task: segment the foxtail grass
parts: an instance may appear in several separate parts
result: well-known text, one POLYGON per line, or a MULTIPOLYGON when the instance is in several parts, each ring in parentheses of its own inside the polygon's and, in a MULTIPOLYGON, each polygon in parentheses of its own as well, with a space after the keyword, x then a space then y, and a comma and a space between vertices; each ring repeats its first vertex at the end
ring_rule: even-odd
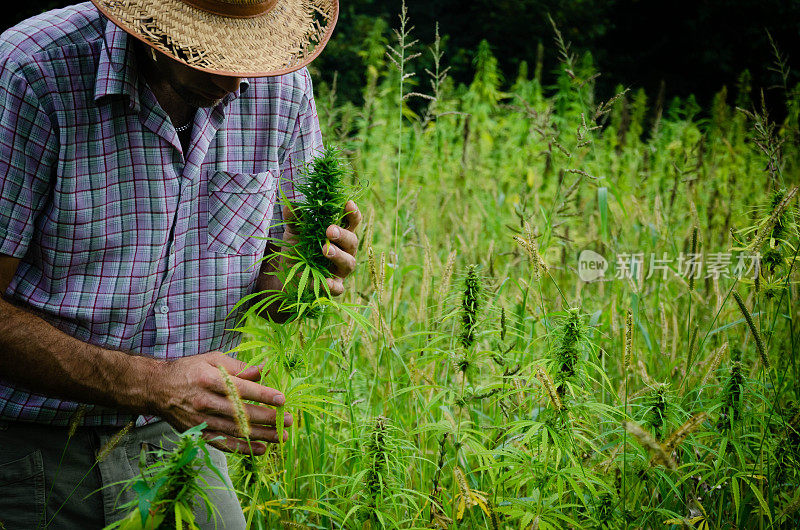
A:
POLYGON ((763 366, 766 371, 770 368, 770 364, 761 335, 758 330, 754 322, 750 313, 739 294, 736 290, 732 290, 732 294, 750 330, 763 366))
POLYGON ((636 423, 625 420, 622 424, 626 431, 635 437, 639 442, 652 456, 655 463, 660 464, 674 471, 677 470, 677 465, 673 459, 660 443, 653 438, 652 435, 636 423))
POLYGON ((249 440, 251 432, 251 425, 242 400, 238 390, 229 373, 223 366, 219 366, 218 368, 224 383, 227 397, 233 408, 235 420, 238 427, 240 436, 249 440))

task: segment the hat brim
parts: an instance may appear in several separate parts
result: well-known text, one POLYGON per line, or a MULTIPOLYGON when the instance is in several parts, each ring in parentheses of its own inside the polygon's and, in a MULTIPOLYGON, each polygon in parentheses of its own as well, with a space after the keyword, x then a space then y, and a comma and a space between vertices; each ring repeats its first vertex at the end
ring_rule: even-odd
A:
POLYGON ((131 35, 148 45, 167 54, 190 67, 213 74, 238 77, 260 77, 281 75, 297 70, 308 64, 320 54, 330 38, 338 18, 339 8, 338 0, 278 0, 275 6, 266 14, 250 18, 225 17, 201 10, 179 0, 91 0, 98 10, 112 22, 131 35))

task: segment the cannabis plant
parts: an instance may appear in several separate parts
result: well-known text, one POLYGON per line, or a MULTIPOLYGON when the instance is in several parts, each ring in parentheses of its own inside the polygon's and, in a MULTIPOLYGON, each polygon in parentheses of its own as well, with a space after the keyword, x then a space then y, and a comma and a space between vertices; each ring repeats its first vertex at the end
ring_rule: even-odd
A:
POLYGON ((548 359, 549 371, 552 375, 558 395, 563 397, 566 393, 567 387, 579 381, 581 376, 581 363, 585 358, 586 347, 588 343, 587 328, 578 308, 569 308, 554 332, 555 346, 550 349, 548 359))
POLYGON ((351 173, 338 148, 327 147, 322 153, 308 164, 294 183, 298 198, 291 200, 283 196, 282 201, 291 212, 291 218, 282 224, 294 235, 291 241, 274 241, 274 245, 282 247, 280 251, 273 254, 269 259, 277 260, 282 259, 286 265, 275 272, 283 286, 283 290, 255 293, 240 301, 237 307, 256 298, 262 298, 250 307, 245 315, 262 314, 265 308, 276 304, 280 312, 294 318, 304 317, 317 318, 323 305, 338 305, 332 302, 326 280, 331 274, 329 261, 323 253, 327 251, 326 234, 327 226, 340 224, 345 216, 344 208, 347 201, 355 197, 346 182, 351 173))
POLYGON ((106 530, 118 529, 125 530, 156 529, 174 519, 174 528, 198 528, 194 515, 195 503, 197 498, 207 512, 208 520, 215 519, 214 507, 207 495, 208 481, 200 474, 204 466, 217 476, 224 483, 225 479, 212 461, 202 431, 208 426, 204 422, 180 434, 176 447, 171 452, 162 448, 154 451, 149 455, 142 453, 142 463, 146 463, 148 455, 156 462, 148 466, 144 465, 140 476, 132 478, 126 486, 131 488, 138 497, 127 506, 131 511, 125 519, 106 527, 106 530))

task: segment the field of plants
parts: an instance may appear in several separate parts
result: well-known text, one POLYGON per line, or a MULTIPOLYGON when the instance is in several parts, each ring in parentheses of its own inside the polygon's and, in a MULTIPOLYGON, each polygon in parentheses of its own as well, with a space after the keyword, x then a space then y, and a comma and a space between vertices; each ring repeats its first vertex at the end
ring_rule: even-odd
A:
MULTIPOLYGON (((665 101, 623 88, 608 101, 595 98, 592 58, 575 54, 553 28, 561 64, 524 66, 515 80, 502 81, 488 44, 475 51, 475 80, 468 86, 453 86, 437 41, 430 49, 413 42, 410 25, 401 17, 393 40, 365 42, 366 81, 363 106, 337 103, 335 86, 317 86, 317 102, 326 142, 339 147, 351 170, 338 174, 363 211, 358 268, 342 300, 301 303, 304 317, 281 325, 250 317, 239 357, 268 363, 265 384, 284 390, 294 419, 288 440, 262 457, 230 456, 231 474, 251 528, 448 528, 533 529, 568 528, 797 528, 800 524, 800 417, 797 349, 797 196, 800 171, 800 89, 783 85, 787 119, 774 124, 743 73, 738 86, 722 88, 710 109, 701 109, 692 99, 665 101)), ((306 300, 317 273, 297 271, 292 280, 306 300)), ((778 53, 775 68, 788 67, 778 53)))

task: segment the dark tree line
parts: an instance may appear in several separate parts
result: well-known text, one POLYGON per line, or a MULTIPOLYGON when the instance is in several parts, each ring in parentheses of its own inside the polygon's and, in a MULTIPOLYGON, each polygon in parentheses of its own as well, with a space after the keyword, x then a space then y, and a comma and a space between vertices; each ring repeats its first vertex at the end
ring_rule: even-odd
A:
MULTIPOLYGON (((544 68, 551 70, 556 66, 556 49, 548 16, 552 16, 577 53, 591 51, 596 67, 603 73, 597 83, 602 96, 609 94, 617 84, 644 88, 653 98, 664 87, 666 97, 696 95, 703 105, 724 85, 732 87, 743 70, 750 70, 754 91, 778 84, 779 76, 772 72, 774 57, 767 31, 793 66, 800 51, 800 0, 593 0, 407 0, 408 11, 416 36, 423 43, 431 43, 437 20, 442 35, 446 35, 446 60, 456 80, 466 82, 472 75, 472 58, 480 40, 485 39, 489 42, 507 79, 513 80, 521 61, 535 62, 538 43, 544 43, 544 68)), ((396 27, 400 0, 341 0, 342 12, 336 34, 329 49, 316 64, 323 79, 330 81, 337 70, 339 95, 357 101, 364 82, 365 43, 378 27, 386 39, 391 39, 389 28, 396 27)), ((26 17, 71 2, 32 0, 8 8, 6 27, 26 17)), ((780 113, 782 95, 773 90, 767 96, 780 113)), ((793 71, 789 84, 797 83, 800 77, 793 71)))
MULTIPOLYGON (((481 39, 488 40, 507 79, 513 80, 521 61, 535 63, 537 44, 544 43, 544 68, 552 70, 557 65, 557 52, 548 15, 552 17, 576 52, 591 52, 596 66, 602 74, 597 83, 601 94, 609 95, 617 84, 644 88, 653 99, 663 87, 666 97, 695 95, 704 106, 724 84, 732 89, 743 70, 750 70, 754 92, 779 84, 779 76, 772 71, 774 56, 767 31, 794 68, 789 84, 797 83, 800 57, 800 0, 674 0, 669 2, 649 0, 476 0, 469 2, 454 0, 411 1, 407 5, 417 37, 427 43, 432 41, 435 22, 439 21, 440 33, 448 35, 446 61, 453 66, 453 74, 459 81, 468 81, 472 73, 471 59, 481 39)), ((368 18, 383 17, 395 28, 400 4, 398 0, 354 0, 344 3, 335 54, 327 53, 320 66, 327 70, 338 69, 340 78, 358 86, 359 79, 346 77, 360 70, 347 66, 358 61, 358 47, 363 41, 368 18)), ((783 94, 768 90, 767 97, 780 113, 783 94)))

